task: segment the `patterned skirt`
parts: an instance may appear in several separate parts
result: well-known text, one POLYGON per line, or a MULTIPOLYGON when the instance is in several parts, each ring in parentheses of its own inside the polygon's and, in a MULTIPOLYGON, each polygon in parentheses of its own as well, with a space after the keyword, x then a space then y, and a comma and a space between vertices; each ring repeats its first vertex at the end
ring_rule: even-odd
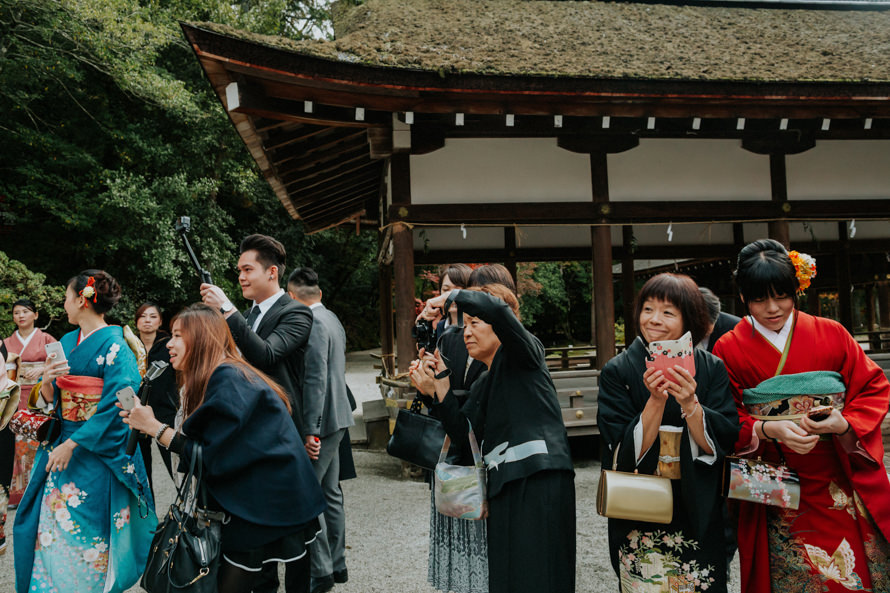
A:
POLYGON ((431 490, 430 531, 428 580, 438 591, 460 593, 487 593, 489 582, 487 536, 486 521, 476 521, 453 518, 438 513, 435 507, 434 489, 431 490))
POLYGON ((788 510, 770 506, 766 512, 772 590, 791 593, 815 591, 890 591, 890 545, 873 521, 857 493, 853 489, 842 468, 831 440, 823 440, 807 455, 799 455, 783 448, 788 464, 799 472, 801 479, 801 498, 799 510, 788 510))

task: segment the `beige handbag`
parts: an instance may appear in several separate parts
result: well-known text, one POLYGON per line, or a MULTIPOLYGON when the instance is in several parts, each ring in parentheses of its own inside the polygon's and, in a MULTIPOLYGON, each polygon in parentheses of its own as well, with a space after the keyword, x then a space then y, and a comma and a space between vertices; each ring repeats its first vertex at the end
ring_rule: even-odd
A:
POLYGON ((20 396, 20 389, 19 385, 12 381, 7 380, 0 383, 0 430, 4 429, 18 409, 20 396))
POLYGON ((617 471, 618 445, 614 451, 612 470, 602 469, 597 496, 597 513, 608 518, 666 524, 671 523, 673 516, 673 496, 671 480, 661 476, 617 471))

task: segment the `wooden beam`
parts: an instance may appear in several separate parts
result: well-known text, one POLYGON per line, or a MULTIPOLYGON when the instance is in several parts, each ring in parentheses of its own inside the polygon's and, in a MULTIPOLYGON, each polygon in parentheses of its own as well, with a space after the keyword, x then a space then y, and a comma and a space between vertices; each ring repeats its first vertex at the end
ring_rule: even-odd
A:
MULTIPOLYGON (((785 154, 769 154, 769 161, 770 178, 771 190, 771 199, 778 207, 784 211, 788 202, 786 166, 785 154)), ((776 240, 784 245, 786 249, 790 249, 790 234, 789 225, 787 220, 782 219, 768 222, 768 231, 769 237, 776 240)))
POLYGON ((366 132, 363 128, 359 130, 336 128, 318 128, 323 132, 317 132, 304 135, 300 137, 299 141, 289 142, 287 147, 275 150, 267 148, 271 158, 277 165, 293 159, 297 159, 316 152, 327 150, 341 144, 355 144, 366 138, 366 132))
POLYGON ((516 227, 512 226, 504 227, 504 246, 507 257, 504 261, 504 266, 505 266, 514 280, 518 285, 518 278, 517 261, 515 257, 517 246, 516 227))
POLYGON ((263 146, 267 151, 277 151, 293 143, 300 143, 320 134, 329 134, 336 130, 339 131, 339 128, 335 128, 302 124, 296 124, 293 122, 279 122, 283 125, 290 126, 290 129, 274 134, 265 135, 263 146))
POLYGON ((836 272, 837 274, 839 321, 852 334, 854 330, 852 303, 852 294, 853 286, 850 265, 849 243, 847 233, 847 223, 840 220, 837 224, 838 237, 837 262, 836 272))
POLYGON ((792 200, 781 204, 763 200, 705 201, 701 200, 676 202, 652 201, 626 201, 603 204, 559 201, 540 203, 490 203, 480 198, 472 203, 415 205, 403 205, 404 211, 400 214, 398 208, 390 207, 390 214, 394 219, 412 223, 436 225, 460 224, 475 225, 527 225, 558 224, 583 226, 604 224, 616 225, 650 223, 737 222, 767 222, 771 220, 786 219, 790 221, 846 220, 854 218, 858 220, 877 220, 890 219, 890 199, 792 200))
POLYGON ((635 293, 635 287, 633 229, 632 225, 623 225, 622 230, 622 238, 623 256, 621 260, 621 294, 624 323, 625 341, 625 347, 629 347, 636 336, 636 321, 633 317, 635 293))
POLYGON ((318 191, 324 191, 331 187, 335 187, 344 180, 348 181, 372 171, 382 174, 383 164, 379 161, 368 160, 367 162, 357 165, 353 164, 343 167, 327 175, 314 174, 305 176, 302 184, 293 183, 288 186, 287 190, 290 195, 294 195, 310 193, 318 191))
MULTIPOLYGON (((343 158, 325 167, 313 169, 310 174, 293 177, 292 179, 280 178, 282 183, 290 192, 295 190, 294 186, 299 187, 304 187, 300 182, 306 183, 306 182, 320 179, 318 183, 330 181, 342 175, 349 174, 362 170, 369 165, 376 164, 380 161, 371 160, 367 152, 363 153, 349 153, 349 158, 343 158)), ((313 187, 312 184, 307 187, 313 187)))
POLYGON ((599 153, 607 154, 624 152, 638 146, 640 139, 638 135, 613 133, 605 134, 600 131, 595 134, 565 134, 557 136, 557 143, 559 147, 572 152, 588 154, 599 153))
POLYGON ((377 197, 377 189, 379 184, 376 181, 365 186, 355 188, 349 193, 335 200, 322 200, 306 206, 299 210, 301 217, 314 216, 318 216, 336 210, 348 209, 354 207, 355 205, 377 197))
POLYGON ((381 175, 379 171, 370 170, 359 175, 337 178, 334 183, 325 186, 321 186, 313 191, 297 195, 291 194, 291 200, 295 207, 300 207, 314 202, 320 199, 332 199, 340 195, 344 192, 373 181, 379 183, 381 175))
POLYGON ((303 158, 289 160, 283 167, 277 167, 279 177, 283 180, 301 176, 303 172, 314 172, 320 167, 329 168, 364 157, 369 157, 368 145, 364 139, 333 143, 336 146, 322 153, 311 153, 303 158))
MULTIPOLYGON (((396 302, 396 336, 399 372, 406 372, 411 362, 416 357, 416 344, 411 334, 415 319, 414 266, 413 234, 410 226, 397 224, 393 228, 394 268, 396 302)), ((411 205, 410 163, 408 154, 399 153, 393 155, 390 159, 393 208, 411 205)))
MULTIPOLYGON (((593 226, 591 232, 593 290, 592 301, 593 335, 595 336, 596 352, 596 366, 600 370, 615 354, 614 324, 615 320, 613 279, 612 274, 612 260, 611 229, 606 226, 593 226)), ((609 207, 609 191, 607 157, 607 152, 595 152, 590 154, 590 164, 593 206, 609 207)))
POLYGON ((814 147, 816 142, 814 133, 801 133, 800 129, 777 131, 766 134, 742 137, 742 148, 758 154, 769 155, 777 155, 798 154, 806 151, 814 147))

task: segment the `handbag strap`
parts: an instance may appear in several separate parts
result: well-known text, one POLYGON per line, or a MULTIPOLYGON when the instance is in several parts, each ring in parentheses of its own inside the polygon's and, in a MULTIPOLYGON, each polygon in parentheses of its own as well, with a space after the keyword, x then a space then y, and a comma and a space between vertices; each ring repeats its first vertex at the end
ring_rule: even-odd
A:
MULTIPOLYGON (((468 438, 473 456, 475 466, 479 468, 484 467, 484 462, 471 424, 468 418, 467 422, 469 427, 468 438)), ((446 457, 450 447, 451 441, 450 437, 446 435, 439 457, 438 463, 443 463, 446 457)))
POLYGON ((419 393, 418 393, 413 400, 408 410, 413 413, 421 414, 422 412, 423 403, 419 393))

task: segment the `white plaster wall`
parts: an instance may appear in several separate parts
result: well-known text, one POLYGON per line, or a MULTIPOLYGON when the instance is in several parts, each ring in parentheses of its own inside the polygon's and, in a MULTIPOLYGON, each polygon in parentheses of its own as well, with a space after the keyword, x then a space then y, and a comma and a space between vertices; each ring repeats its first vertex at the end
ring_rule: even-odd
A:
POLYGON ((444 147, 425 155, 410 156, 412 204, 564 201, 588 201, 592 200, 589 157, 559 148, 555 138, 528 138, 524 139, 448 139, 444 147))
POLYGON ((771 198, 768 157, 743 150, 740 140, 684 139, 642 139, 637 148, 608 156, 610 200, 614 201, 687 200, 762 200, 771 198))
POLYGON ((860 141, 818 141, 815 147, 803 153, 786 157, 788 192, 789 199, 853 199, 890 198, 890 140, 864 140, 860 141))

